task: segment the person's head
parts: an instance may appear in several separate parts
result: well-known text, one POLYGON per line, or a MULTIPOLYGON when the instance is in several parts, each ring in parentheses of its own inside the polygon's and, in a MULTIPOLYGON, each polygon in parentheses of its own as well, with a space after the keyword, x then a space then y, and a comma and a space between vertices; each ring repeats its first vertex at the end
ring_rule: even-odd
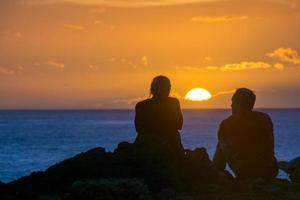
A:
POLYGON ((232 113, 235 113, 247 111, 251 111, 253 108, 256 100, 256 96, 254 92, 252 90, 245 88, 238 88, 232 97, 232 103, 231 105, 232 109, 232 113))
POLYGON ((171 84, 169 79, 165 76, 159 75, 161 76, 156 76, 152 81, 150 91, 151 95, 153 95, 153 97, 164 98, 164 97, 168 97, 170 93, 171 88, 171 84))

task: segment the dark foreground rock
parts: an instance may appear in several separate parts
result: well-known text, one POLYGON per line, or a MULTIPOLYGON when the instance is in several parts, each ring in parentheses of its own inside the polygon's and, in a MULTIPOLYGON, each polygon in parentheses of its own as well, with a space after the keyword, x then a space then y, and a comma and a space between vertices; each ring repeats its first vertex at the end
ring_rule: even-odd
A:
POLYGON ((300 185, 296 183, 292 183, 280 180, 270 181, 261 180, 241 181, 234 180, 215 169, 210 160, 204 148, 198 148, 194 150, 187 150, 181 154, 175 153, 161 146, 155 144, 139 147, 123 141, 114 152, 107 152, 102 148, 95 148, 65 160, 52 166, 45 171, 41 172, 35 172, 30 175, 6 184, 0 184, 0 200, 45 200, 49 199, 56 200, 80 200, 141 199, 225 199, 300 199, 300 185))
POLYGON ((0 181, 0 194, 4 192, 2 191, 5 191, 6 188, 6 184, 0 181))
POLYGON ((103 179, 99 180, 92 180, 78 181, 74 182, 68 192, 64 195, 63 200, 80 200, 84 199, 95 200, 120 200, 124 199, 131 200, 151 200, 151 194, 147 186, 141 181, 137 179, 103 179))
POLYGON ((219 171, 214 168, 204 148, 198 148, 192 151, 188 150, 184 153, 172 152, 171 148, 168 149, 155 143, 138 147, 133 144, 122 142, 114 152, 106 152, 104 148, 95 148, 65 160, 50 167, 44 172, 34 172, 29 176, 23 177, 6 185, 6 189, 1 195, 6 198, 25 199, 37 199, 40 195, 49 194, 63 196, 76 181, 111 179, 133 179, 137 178, 143 182, 151 192, 159 192, 166 188, 172 188, 178 191, 185 191, 192 190, 198 185, 202 183, 216 183, 221 182, 226 179, 219 171))
POLYGON ((289 178, 294 182, 296 182, 300 183, 300 156, 296 158, 287 162, 285 161, 280 161, 278 164, 279 168, 289 174, 289 178))
MULTIPOLYGON (((177 191, 172 188, 166 188, 158 192, 151 192, 147 186, 142 180, 136 179, 101 179, 97 180, 87 180, 77 181, 70 185, 70 187, 62 194, 49 193, 47 194, 40 194, 34 198, 28 196, 23 199, 54 200, 145 200, 223 200, 300 200, 300 184, 296 183, 292 183, 284 180, 278 180, 268 181, 261 179, 242 181, 232 180, 225 185, 213 184, 199 184, 197 189, 189 192, 177 191)), ((7 196, 3 199, 15 200, 21 198, 14 196, 7 196)))

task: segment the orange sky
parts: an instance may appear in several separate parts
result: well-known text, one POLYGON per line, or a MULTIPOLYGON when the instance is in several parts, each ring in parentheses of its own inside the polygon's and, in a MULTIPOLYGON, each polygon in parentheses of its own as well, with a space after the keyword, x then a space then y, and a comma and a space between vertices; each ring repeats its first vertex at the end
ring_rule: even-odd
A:
POLYGON ((190 102, 180 99, 184 108, 222 108, 230 106, 230 98, 234 89, 240 87, 249 87, 256 91, 258 96, 257 107, 300 107, 300 0, 222 0, 107 0, 11 0, 0 2, 0 109, 39 108, 132 108, 137 101, 148 96, 150 80, 156 75, 162 74, 170 77, 173 87, 173 93, 180 98, 191 88, 200 87, 208 89, 215 96, 207 102, 190 102))

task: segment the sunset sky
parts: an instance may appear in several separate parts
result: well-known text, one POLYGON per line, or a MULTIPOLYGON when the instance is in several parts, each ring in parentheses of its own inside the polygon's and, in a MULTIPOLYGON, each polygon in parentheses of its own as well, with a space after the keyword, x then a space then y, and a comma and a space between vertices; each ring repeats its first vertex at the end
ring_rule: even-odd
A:
POLYGON ((149 86, 152 78, 157 75, 167 75, 172 81, 172 93, 180 99, 183 108, 226 108, 230 106, 230 98, 234 89, 241 87, 249 87, 257 93, 257 107, 300 107, 300 0, 0 0, 0 109, 17 109, 46 108, 64 109, 81 108, 133 108, 136 101, 149 97, 149 86), (186 93, 194 87, 206 88, 214 95, 210 100, 201 102, 190 102, 183 99, 186 93))

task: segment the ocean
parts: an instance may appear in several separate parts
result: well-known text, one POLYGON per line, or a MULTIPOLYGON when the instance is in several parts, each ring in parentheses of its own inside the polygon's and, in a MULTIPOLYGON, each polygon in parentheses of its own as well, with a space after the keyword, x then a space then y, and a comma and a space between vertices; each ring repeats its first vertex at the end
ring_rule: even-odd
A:
MULTIPOLYGON (((34 171, 47 169, 50 166, 58 162, 94 147, 104 147, 109 151, 113 151, 119 142, 124 141, 132 142, 136 135, 133 122, 134 118, 134 110, 28 110, 26 111, 0 111, 0 180, 4 182, 8 182, 29 174, 34 171)), ((205 147, 211 158, 214 152, 217 140, 217 131, 219 123, 225 118, 230 115, 231 111, 224 109, 210 110, 183 110, 184 118, 184 127, 182 131, 182 140, 185 148, 205 147)), ((259 110, 268 113, 273 119, 275 133, 276 157, 280 160, 288 160, 300 155, 300 109, 263 109, 259 110)), ((281 172, 278 177, 286 177, 285 173, 281 172)))

